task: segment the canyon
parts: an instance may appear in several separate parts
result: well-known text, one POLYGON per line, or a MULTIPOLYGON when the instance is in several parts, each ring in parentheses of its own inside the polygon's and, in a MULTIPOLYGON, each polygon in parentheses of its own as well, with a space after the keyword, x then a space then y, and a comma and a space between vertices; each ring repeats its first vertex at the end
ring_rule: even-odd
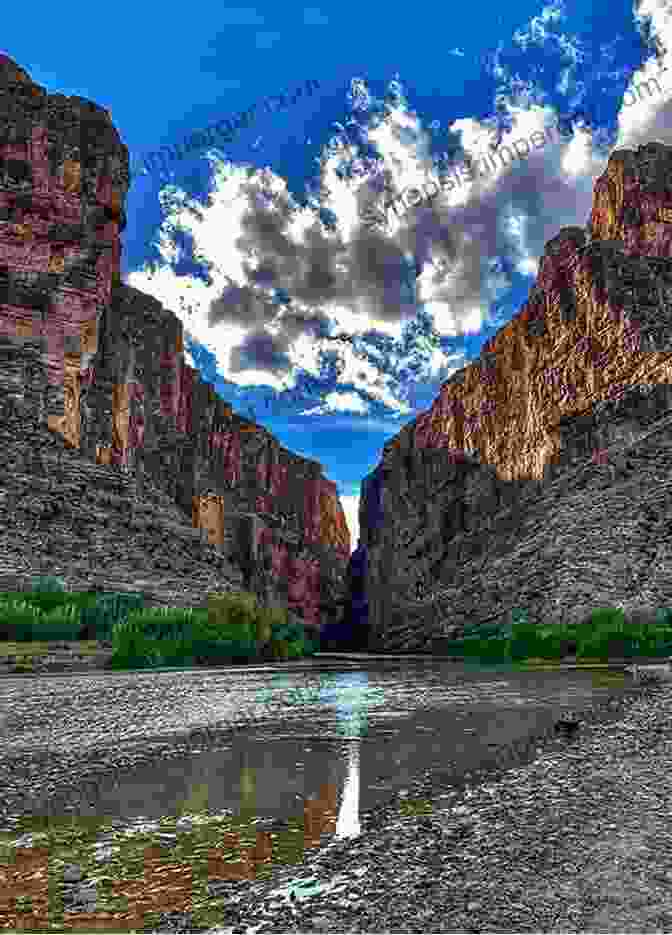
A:
POLYGON ((185 361, 183 322, 160 302, 123 282, 120 273, 126 197, 131 182, 128 154, 107 110, 81 98, 48 93, 6 55, 0 65, 0 590, 23 590, 34 575, 60 575, 70 590, 140 591, 147 606, 206 606, 209 592, 249 589, 266 605, 283 606, 326 642, 385 652, 434 652, 472 623, 508 624, 522 614, 535 623, 578 622, 600 606, 620 606, 630 615, 672 605, 670 554, 670 411, 672 250, 672 148, 656 143, 614 152, 594 188, 593 209, 585 227, 564 227, 545 247, 535 284, 521 310, 485 344, 480 358, 450 376, 432 405, 386 443, 380 463, 362 482, 359 544, 354 553, 335 483, 324 477, 320 463, 288 451, 265 428, 239 415, 185 361))
POLYGON ((106 109, 82 98, 48 93, 9 57, 0 55, 0 532, 0 591, 25 590, 34 575, 59 575, 68 589, 142 592, 146 606, 206 607, 209 593, 244 589, 253 592, 265 606, 284 606, 313 633, 342 612, 350 537, 335 484, 323 476, 321 464, 288 451, 263 427, 236 414, 184 359, 183 323, 153 297, 121 282, 121 236, 126 226, 125 201, 131 180, 128 153, 106 109))
POLYGON ((621 607, 629 618, 645 620, 672 603, 671 524, 672 415, 669 380, 672 373, 672 148, 656 142, 613 152, 594 186, 593 206, 586 227, 564 227, 545 247, 535 284, 521 310, 485 344, 479 359, 451 375, 430 407, 387 442, 380 463, 364 480, 360 505, 360 545, 350 560, 360 567, 359 621, 367 627, 370 650, 429 652, 462 635, 467 624, 509 625, 523 614, 532 624, 577 623, 590 618, 593 608, 621 607))

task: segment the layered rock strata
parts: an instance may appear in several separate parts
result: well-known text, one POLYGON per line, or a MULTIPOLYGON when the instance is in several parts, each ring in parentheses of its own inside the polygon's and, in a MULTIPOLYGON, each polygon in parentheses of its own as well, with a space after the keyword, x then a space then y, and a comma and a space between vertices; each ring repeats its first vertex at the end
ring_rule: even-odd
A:
POLYGON ((385 447, 382 461, 364 483, 360 511, 361 537, 368 567, 365 586, 372 648, 429 650, 440 637, 459 635, 465 622, 510 622, 512 613, 524 609, 530 621, 577 621, 601 605, 651 609, 672 604, 672 570, 665 530, 672 516, 667 504, 672 464, 670 389, 672 362, 672 148, 652 143, 632 151, 616 151, 595 186, 593 207, 587 228, 564 228, 545 248, 535 286, 521 311, 484 346, 480 359, 452 375, 429 410, 403 428, 385 447))
POLYGON ((310 626, 319 626, 322 610, 343 593, 345 569, 350 550, 349 534, 335 484, 323 478, 320 464, 287 451, 264 428, 240 417, 184 361, 182 322, 153 298, 120 282, 121 234, 125 226, 124 204, 130 181, 127 151, 105 110, 83 99, 49 94, 8 58, 0 56, 0 404, 5 408, 0 424, 6 446, 0 467, 0 510, 6 511, 0 534, 0 561, 9 580, 41 573, 60 574, 72 586, 141 590, 158 603, 206 602, 208 590, 226 590, 243 584, 267 603, 287 605, 310 626))

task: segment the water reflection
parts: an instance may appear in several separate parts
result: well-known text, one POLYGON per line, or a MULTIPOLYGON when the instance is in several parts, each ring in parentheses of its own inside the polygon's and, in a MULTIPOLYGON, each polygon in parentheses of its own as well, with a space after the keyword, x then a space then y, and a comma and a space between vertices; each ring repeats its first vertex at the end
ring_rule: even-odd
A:
MULTIPOLYGON (((322 671, 319 664, 297 671, 276 671, 138 676, 131 685, 124 676, 124 704, 137 684, 139 714, 151 711, 151 730, 170 722, 168 710, 152 712, 158 698, 179 690, 179 704, 166 705, 173 713, 173 721, 208 729, 214 724, 213 739, 189 750, 169 748, 160 759, 128 767, 84 787, 72 788, 66 797, 50 796, 48 811, 134 819, 194 813, 257 815, 270 819, 301 819, 304 801, 333 802, 334 794, 323 795, 323 787, 336 786, 337 835, 356 833, 360 810, 378 805, 390 790, 405 786, 414 773, 431 767, 460 770, 489 751, 533 732, 541 717, 548 723, 565 709, 617 688, 613 682, 599 686, 588 672, 537 673, 485 670, 422 661, 411 664, 370 663, 355 670, 322 671), (231 716, 231 730, 222 732, 222 705, 231 716), (235 718, 247 715, 247 726, 235 730, 235 718)), ((19 751, 40 745, 35 730, 13 730, 12 746, 19 751)), ((116 709, 112 688, 107 698, 95 697, 92 718, 116 709)), ((58 719, 58 699, 47 698, 50 723, 58 719)), ((81 722, 70 733, 86 732, 86 698, 81 722)), ((100 722, 96 733, 103 736, 108 726, 100 722)), ((70 704, 70 692, 63 692, 63 705, 70 704)), ((30 808, 31 814, 44 814, 43 808, 30 808)))
POLYGON ((342 674, 336 677, 333 691, 335 695, 335 708, 340 727, 349 740, 343 746, 341 754, 347 756, 347 771, 336 829, 336 839, 356 837, 361 831, 359 816, 360 800, 360 753, 361 737, 368 731, 367 707, 372 699, 368 694, 368 672, 356 672, 342 674))
MULTIPOLYGON (((172 704, 175 719, 221 724, 223 707, 233 715, 255 713, 253 725, 226 733, 226 742, 187 755, 167 753, 162 761, 128 769, 85 790, 74 790, 71 802, 50 802, 50 814, 119 818, 130 833, 165 815, 178 817, 177 830, 196 826, 201 819, 223 816, 230 820, 226 833, 207 851, 208 877, 214 880, 255 880, 269 864, 301 864, 305 849, 321 847, 361 834, 360 814, 386 800, 422 771, 453 777, 466 776, 484 761, 497 762, 509 746, 524 743, 568 707, 579 707, 597 695, 615 694, 616 684, 598 685, 588 672, 530 673, 478 669, 425 661, 410 664, 372 663, 344 671, 323 671, 319 664, 296 671, 262 670, 256 673, 200 673, 119 679, 128 694, 139 684, 138 698, 144 710, 166 691, 179 692, 179 705, 172 704)), ((92 930, 105 914, 73 915, 92 930)), ((118 842, 98 841, 103 861, 113 853, 118 842)), ((64 704, 70 703, 72 686, 65 688, 64 704)), ((161 719, 169 720, 168 711, 160 710, 161 719)), ((102 697, 96 713, 105 712, 102 697)), ((0 918, 1 929, 10 920, 0 918)), ((99 683, 96 692, 108 690, 99 683)))
POLYGON ((348 771, 344 786, 343 794, 336 827, 336 839, 357 837, 361 832, 359 816, 360 794, 360 778, 359 774, 360 758, 360 739, 353 739, 347 743, 347 761, 348 771))

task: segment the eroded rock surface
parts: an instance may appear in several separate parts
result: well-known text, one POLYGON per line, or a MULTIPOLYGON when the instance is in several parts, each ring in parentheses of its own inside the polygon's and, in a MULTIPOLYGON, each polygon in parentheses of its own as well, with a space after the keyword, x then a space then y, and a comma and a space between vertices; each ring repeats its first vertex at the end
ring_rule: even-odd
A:
POLYGON ((9 58, 0 55, 0 396, 3 457, 0 463, 0 574, 6 590, 36 573, 62 575, 70 587, 141 590, 160 603, 207 602, 207 591, 245 586, 268 602, 288 604, 308 624, 319 627, 321 609, 342 593, 350 547, 349 534, 335 484, 323 477, 320 464, 287 451, 262 427, 238 416, 184 360, 182 321, 153 298, 120 282, 121 234, 126 224, 124 205, 130 181, 128 154, 106 110, 81 98, 50 95, 9 58))
POLYGON ((564 228, 546 245, 535 287, 520 312, 485 345, 480 359, 452 375, 429 410, 400 431, 386 446, 382 461, 365 482, 360 512, 361 537, 367 551, 366 594, 373 649, 430 649, 435 638, 458 635, 464 622, 509 622, 515 609, 526 609, 529 621, 576 620, 600 606, 661 607, 672 602, 672 573, 665 531, 671 517, 667 504, 670 469, 670 377, 672 373, 672 148, 652 143, 632 151, 615 152, 595 185, 593 209, 587 228, 564 228))

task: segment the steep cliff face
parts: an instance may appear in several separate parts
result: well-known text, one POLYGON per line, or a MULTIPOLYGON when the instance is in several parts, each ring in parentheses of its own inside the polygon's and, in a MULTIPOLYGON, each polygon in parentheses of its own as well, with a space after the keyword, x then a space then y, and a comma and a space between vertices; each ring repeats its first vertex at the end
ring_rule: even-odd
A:
MULTIPOLYGON (((105 110, 83 99, 48 94, 10 59, 0 56, 0 337, 4 337, 0 359, 0 401, 13 418, 15 460, 25 466, 25 442, 31 434, 69 466, 97 465, 103 486, 121 485, 136 505, 153 499, 157 510, 168 508, 173 522, 186 527, 188 539, 208 546, 197 560, 207 565, 214 554, 221 557, 222 590, 240 578, 266 601, 287 604, 309 624, 320 624, 320 605, 341 594, 351 542, 335 484, 323 478, 320 464, 287 451, 262 427, 237 416, 184 360, 182 322, 153 298, 120 283, 121 233, 125 226, 124 204, 129 185, 128 153, 105 110), (23 425, 14 416, 25 413, 23 425)), ((81 587, 88 574, 68 574, 66 548, 48 557, 33 545, 12 542, 11 521, 0 532, 6 553, 24 576, 45 564, 81 587)), ((122 538, 108 546, 122 552, 130 540, 122 538)), ((6 470, 0 484, 11 485, 6 470)), ((7 490, 5 502, 17 501, 7 490)), ((185 595, 195 590, 185 581, 185 595)))
POLYGON ((346 597, 339 606, 340 613, 332 615, 333 619, 326 621, 321 630, 321 645, 323 649, 348 650, 366 650, 369 642, 368 601, 366 592, 367 580, 367 561, 366 548, 361 542, 352 554, 348 563, 346 579, 346 597))
POLYGON ((359 518, 368 562, 366 585, 373 647, 429 649, 436 637, 459 632, 463 622, 505 620, 513 608, 527 608, 530 620, 575 619, 598 606, 663 606, 672 599, 672 580, 664 541, 653 539, 666 515, 663 494, 672 463, 666 450, 672 369, 672 174, 672 149, 649 143, 636 151, 615 152, 595 187, 594 204, 587 230, 565 227, 546 247, 535 286, 521 311, 485 345, 480 360, 450 376, 431 408, 386 444, 383 459, 364 486, 359 518))

